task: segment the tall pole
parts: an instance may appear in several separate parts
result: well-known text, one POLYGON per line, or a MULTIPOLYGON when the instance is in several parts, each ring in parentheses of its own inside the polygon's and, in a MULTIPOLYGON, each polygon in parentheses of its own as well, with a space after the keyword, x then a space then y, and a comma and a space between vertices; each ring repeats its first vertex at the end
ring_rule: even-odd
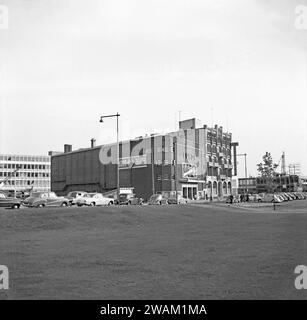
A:
POLYGON ((246 195, 248 193, 247 180, 247 154, 246 153, 244 154, 245 160, 245 174, 246 188, 246 195))
POLYGON ((245 190, 246 194, 248 193, 247 182, 247 154, 245 153, 243 154, 236 154, 236 157, 243 156, 244 156, 245 160, 245 190))
POLYGON ((117 113, 112 115, 101 116, 100 121, 101 123, 105 122, 102 120, 106 118, 111 118, 116 117, 117 119, 117 152, 116 156, 117 160, 116 159, 117 171, 117 201, 119 201, 120 187, 120 178, 119 174, 120 172, 119 167, 120 163, 119 140, 119 119, 120 115, 117 111, 117 113))
POLYGON ((119 138, 119 116, 120 116, 117 111, 116 118, 117 116, 117 201, 119 201, 120 189, 120 175, 119 177, 120 171, 119 167, 120 165, 120 161, 119 138))
POLYGON ((177 181, 177 137, 174 137, 173 145, 174 153, 174 170, 175 190, 176 198, 176 202, 178 202, 178 198, 177 181))
MULTIPOLYGON (((154 141, 153 143, 154 139, 152 137, 151 140, 152 138, 151 143, 151 168, 152 184, 152 193, 154 196, 155 192, 155 178, 154 161, 154 141)), ((163 180, 163 177, 162 178, 163 180)))

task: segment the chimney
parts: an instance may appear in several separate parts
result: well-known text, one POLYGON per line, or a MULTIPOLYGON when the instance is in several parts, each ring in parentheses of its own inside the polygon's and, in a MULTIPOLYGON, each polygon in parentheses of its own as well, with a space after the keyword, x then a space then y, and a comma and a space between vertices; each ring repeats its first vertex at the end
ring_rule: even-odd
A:
POLYGON ((91 148, 97 147, 96 146, 96 139, 92 138, 91 141, 91 148))
POLYGON ((64 153, 67 153, 72 152, 72 145, 66 144, 64 146, 64 153))

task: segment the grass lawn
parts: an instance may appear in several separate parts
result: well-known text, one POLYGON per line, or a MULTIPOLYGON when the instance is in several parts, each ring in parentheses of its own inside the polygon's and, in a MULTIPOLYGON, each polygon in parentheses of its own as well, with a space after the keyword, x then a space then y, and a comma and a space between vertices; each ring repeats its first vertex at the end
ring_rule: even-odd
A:
POLYGON ((307 299, 306 290, 296 290, 294 286, 294 268, 301 264, 307 265, 307 201, 294 201, 287 203, 279 204, 275 212, 271 207, 243 208, 221 204, 213 204, 178 206, 110 207, 90 208, 57 208, 9 210, 0 209, 0 265, 8 265, 10 273, 10 291, 0 291, 0 299, 287 299, 307 299))

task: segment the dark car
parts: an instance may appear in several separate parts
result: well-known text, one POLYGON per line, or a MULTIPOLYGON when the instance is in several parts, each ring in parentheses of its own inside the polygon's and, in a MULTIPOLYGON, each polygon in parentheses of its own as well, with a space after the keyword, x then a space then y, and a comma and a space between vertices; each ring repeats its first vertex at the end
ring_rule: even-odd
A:
POLYGON ((30 197, 24 200, 23 205, 27 206, 28 207, 38 207, 36 208, 43 207, 58 207, 60 206, 65 207, 69 205, 69 199, 68 199, 64 197, 59 197, 53 192, 33 192, 30 197))
POLYGON ((138 198, 133 194, 120 194, 119 197, 119 205, 141 205, 143 204, 143 200, 142 198, 138 198))
POLYGON ((9 208, 19 209, 21 205, 21 200, 14 197, 7 197, 5 194, 1 193, 0 193, 0 207, 9 208))
POLYGON ((188 204, 188 203, 190 200, 180 195, 177 195, 177 198, 176 196, 174 197, 170 197, 168 200, 168 204, 188 204))
POLYGON ((79 191, 72 191, 71 193, 70 191, 66 197, 69 200, 69 204, 72 205, 76 205, 78 201, 77 201, 78 199, 83 197, 86 193, 87 192, 79 191))
POLYGON ((148 204, 151 205, 164 205, 168 204, 168 200, 165 198, 160 194, 154 194, 156 195, 152 195, 149 200, 148 204))

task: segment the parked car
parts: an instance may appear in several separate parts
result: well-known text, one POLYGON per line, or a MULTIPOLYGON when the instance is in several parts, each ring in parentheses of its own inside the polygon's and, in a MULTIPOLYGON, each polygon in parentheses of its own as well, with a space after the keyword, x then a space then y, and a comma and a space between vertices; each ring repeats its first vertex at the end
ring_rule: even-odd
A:
POLYGON ((11 208, 15 209, 19 209, 21 205, 21 200, 17 198, 13 197, 7 197, 4 193, 0 193, 0 207, 11 208))
POLYGON ((64 197, 59 197, 53 192, 33 192, 30 197, 26 198, 23 202, 23 206, 24 205, 28 207, 35 207, 39 208, 44 207, 58 207, 60 206, 65 207, 69 205, 69 199, 68 199, 64 197))
MULTIPOLYGON (((240 201, 240 196, 235 196, 234 194, 233 199, 233 203, 239 203, 240 201)), ((231 203, 231 196, 228 196, 226 199, 226 203, 231 203)))
POLYGON ((249 198, 252 198, 250 200, 254 201, 255 202, 262 202, 263 197, 258 194, 255 194, 249 198))
POLYGON ((286 193, 286 196, 288 196, 288 200, 291 201, 295 200, 294 199, 294 196, 292 194, 288 193, 286 193))
POLYGON ((78 197, 76 201, 76 204, 79 206, 100 206, 113 205, 114 203, 114 198, 109 198, 104 196, 100 193, 84 193, 82 197, 78 197))
POLYGON ((118 204, 121 205, 141 205, 143 204, 143 200, 142 198, 138 198, 133 194, 120 194, 119 196, 119 200, 118 204))
POLYGON ((160 194, 154 194, 156 195, 152 195, 149 200, 148 204, 151 205, 164 205, 168 204, 168 200, 160 194))
POLYGON ((268 194, 264 196, 262 200, 262 202, 265 202, 268 203, 266 202, 279 203, 283 201, 276 195, 270 194, 268 194))
POLYGON ((78 191, 72 191, 71 193, 70 191, 66 197, 69 201, 69 204, 72 205, 76 205, 77 203, 77 199, 83 197, 84 194, 86 194, 86 192, 78 191))
POLYGON ((284 199, 280 194, 279 194, 274 195, 282 202, 286 201, 284 199))
POLYGON ((176 200, 176 197, 172 197, 168 198, 168 204, 186 204, 190 201, 188 199, 183 197, 182 195, 178 195, 176 200))
POLYGON ((279 195, 283 200, 284 201, 288 201, 288 198, 283 194, 279 194, 279 195))

